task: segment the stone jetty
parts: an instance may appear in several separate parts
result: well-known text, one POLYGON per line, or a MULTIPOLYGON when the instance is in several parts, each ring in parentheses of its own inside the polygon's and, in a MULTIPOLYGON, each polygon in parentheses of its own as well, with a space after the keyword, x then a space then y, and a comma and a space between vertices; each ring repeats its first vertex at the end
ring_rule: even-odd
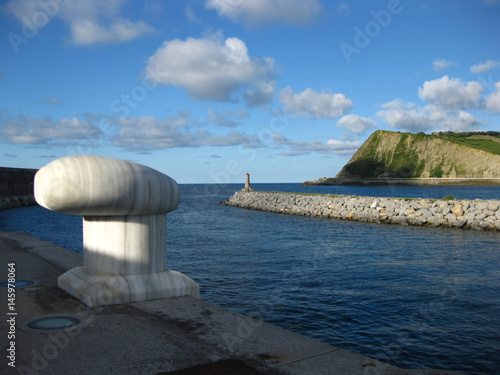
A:
POLYGON ((451 227, 478 230, 500 231, 500 200, 445 200, 421 199, 347 196, 295 193, 267 192, 250 192, 238 191, 228 199, 220 203, 224 205, 277 213, 369 222, 438 227, 451 227))

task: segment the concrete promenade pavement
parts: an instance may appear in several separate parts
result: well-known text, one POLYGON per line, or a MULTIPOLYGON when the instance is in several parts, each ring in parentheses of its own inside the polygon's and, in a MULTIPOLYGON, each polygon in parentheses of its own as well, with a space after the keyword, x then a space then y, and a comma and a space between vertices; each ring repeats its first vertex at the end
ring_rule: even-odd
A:
POLYGON ((257 320, 218 307, 190 297, 181 297, 120 305, 89 308, 57 287, 57 278, 68 269, 82 265, 81 255, 21 232, 0 232, 0 282, 8 279, 8 264, 14 263, 16 280, 32 280, 35 284, 15 288, 14 315, 8 315, 7 287, 0 287, 0 350, 0 374, 38 374, 71 375, 141 374, 203 375, 302 374, 397 375, 446 375, 459 373, 442 370, 405 370, 313 340, 257 320), (57 330, 41 331, 29 327, 28 323, 34 319, 61 315, 76 318, 80 321, 78 325, 57 330), (15 368, 8 365, 13 360, 7 358, 10 352, 15 353, 15 368), (9 320, 13 317, 16 322, 12 329, 9 320), (8 333, 14 333, 15 339, 8 339, 8 333))

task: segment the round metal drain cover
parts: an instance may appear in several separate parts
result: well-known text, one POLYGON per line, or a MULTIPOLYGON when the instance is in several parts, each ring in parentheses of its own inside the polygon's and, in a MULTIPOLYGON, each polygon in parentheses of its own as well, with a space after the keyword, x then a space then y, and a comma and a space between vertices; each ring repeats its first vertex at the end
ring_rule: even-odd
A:
POLYGON ((62 316, 55 316, 51 317, 47 317, 34 320, 28 323, 28 326, 34 329, 45 330, 53 330, 66 328, 74 326, 81 322, 77 319, 72 317, 62 316))
POLYGON ((25 286, 32 285, 34 282, 30 280, 17 280, 13 283, 9 283, 8 281, 4 281, 0 283, 0 286, 3 287, 7 287, 10 285, 8 284, 13 285, 16 287, 21 287, 25 286))

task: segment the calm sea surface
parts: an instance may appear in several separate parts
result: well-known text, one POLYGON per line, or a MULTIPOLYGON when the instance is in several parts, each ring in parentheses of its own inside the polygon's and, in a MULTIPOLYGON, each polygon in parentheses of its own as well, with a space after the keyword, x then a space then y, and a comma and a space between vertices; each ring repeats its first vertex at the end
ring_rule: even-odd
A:
MULTIPOLYGON (((453 369, 472 374, 500 374, 500 233, 364 223, 274 214, 217 205, 242 187, 241 185, 181 185, 181 203, 178 209, 167 216, 168 267, 184 273, 200 283, 202 300, 254 317, 336 346, 407 368, 434 368, 453 369)), ((16 230, 23 231, 78 252, 82 251, 81 217, 53 213, 40 207, 27 207, 0 212, 0 230, 16 230)), ((490 187, 362 187, 330 186, 304 187, 297 184, 253 184, 254 190, 309 192, 373 196, 439 198, 451 194, 458 199, 500 199, 500 186, 490 187)))

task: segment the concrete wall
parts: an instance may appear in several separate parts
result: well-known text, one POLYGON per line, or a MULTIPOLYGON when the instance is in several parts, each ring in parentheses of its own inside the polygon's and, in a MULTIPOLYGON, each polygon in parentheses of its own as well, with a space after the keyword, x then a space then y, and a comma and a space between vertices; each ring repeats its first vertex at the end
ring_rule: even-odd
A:
POLYGON ((0 167, 0 196, 10 196, 29 195, 33 195, 33 185, 34 177, 37 171, 36 169, 26 169, 14 168, 0 167))
POLYGON ((36 204, 33 187, 34 177, 37 171, 36 169, 28 169, 14 168, 0 167, 0 210, 24 206, 36 204))
POLYGON ((442 200, 341 196, 323 195, 317 194, 309 195, 293 193, 253 192, 236 192, 233 196, 220 203, 226 205, 279 213, 359 221, 411 225, 443 227, 455 227, 465 229, 500 231, 500 200, 442 200))

